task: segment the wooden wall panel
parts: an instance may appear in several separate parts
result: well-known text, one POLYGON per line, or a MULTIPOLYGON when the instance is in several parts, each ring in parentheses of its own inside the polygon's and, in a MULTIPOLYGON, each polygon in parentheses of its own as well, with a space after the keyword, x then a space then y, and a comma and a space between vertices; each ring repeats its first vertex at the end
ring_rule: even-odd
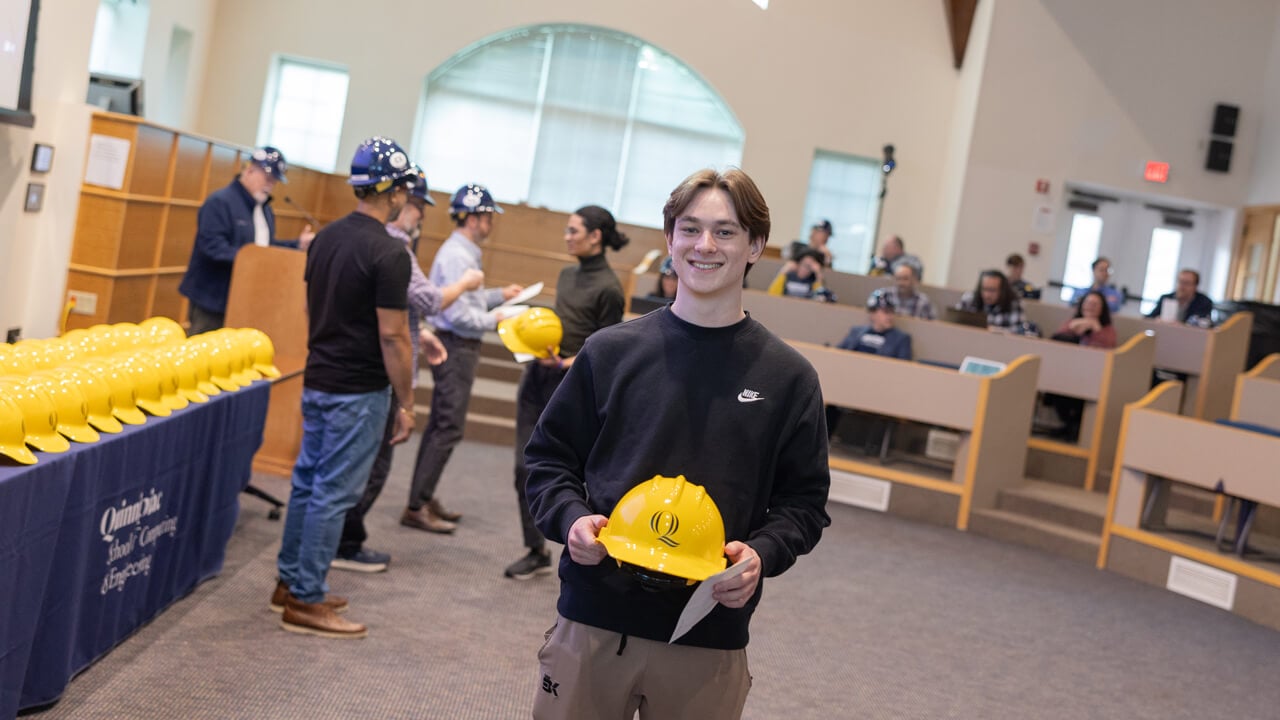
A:
POLYGON ((185 307, 185 299, 177 290, 183 276, 182 272, 171 274, 158 275, 155 284, 155 292, 150 315, 154 316, 158 315, 171 318, 185 325, 186 320, 185 307))
POLYGON ((172 198, 201 202, 205 195, 204 189, 205 167, 209 146, 207 141, 187 136, 178 136, 177 155, 171 195, 172 198))
POLYGON ((211 149, 210 163, 204 191, 200 199, 225 186, 238 174, 240 167, 239 152, 236 148, 224 145, 214 144, 211 149))
POLYGON ((170 160, 174 136, 174 132, 142 124, 137 127, 137 139, 133 154, 131 180, 127 190, 133 194, 161 197, 167 194, 170 160))
POLYGON ((152 278, 144 276, 122 277, 114 279, 110 305, 105 322, 109 323, 128 322, 138 322, 147 317, 147 309, 150 301, 152 278))
POLYGON ((178 205, 170 205, 159 263, 160 267, 186 266, 189 262, 197 227, 198 208, 178 205))
POLYGON ((159 240, 162 217, 165 211, 165 206, 157 203, 135 201, 129 203, 124 215, 121 233, 122 240, 118 258, 118 267, 122 269, 138 269, 154 267, 156 247, 159 240))
POLYGON ((331 221, 346 215, 356 207, 356 201, 351 186, 346 183, 344 177, 330 176, 322 185, 322 189, 319 195, 320 199, 317 208, 308 208, 317 218, 325 222, 331 221))
POLYGON ((125 200, 81 193, 70 263, 105 268, 116 268, 126 205, 125 200))

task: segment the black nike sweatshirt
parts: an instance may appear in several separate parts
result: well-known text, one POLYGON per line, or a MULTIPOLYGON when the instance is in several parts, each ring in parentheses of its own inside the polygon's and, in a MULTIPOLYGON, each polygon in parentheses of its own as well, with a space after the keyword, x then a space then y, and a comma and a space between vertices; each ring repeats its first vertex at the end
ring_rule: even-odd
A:
MULTIPOLYGON (((727 328, 705 328, 682 321, 668 307, 591 335, 544 412, 526 448, 528 498, 535 523, 548 538, 563 543, 572 524, 585 514, 609 515, 620 498, 633 487, 657 475, 684 475, 689 482, 704 486, 722 514, 727 541, 745 541, 760 555, 763 576, 777 576, 815 546, 830 520, 825 510, 830 481, 823 405, 817 374, 804 358, 749 317, 727 328)), ((666 642, 693 588, 655 592, 645 589, 609 557, 597 566, 578 566, 565 551, 561 559, 559 613, 569 619, 611 631, 666 642)), ((733 650, 747 646, 749 619, 761 596, 763 582, 743 609, 716 608, 681 640, 680 644, 733 650)))

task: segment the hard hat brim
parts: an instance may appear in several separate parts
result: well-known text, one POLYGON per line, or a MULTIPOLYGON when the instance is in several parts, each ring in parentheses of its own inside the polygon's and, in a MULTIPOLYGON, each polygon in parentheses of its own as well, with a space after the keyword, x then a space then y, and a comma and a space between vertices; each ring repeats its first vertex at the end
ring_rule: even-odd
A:
POLYGON ((113 410, 113 416, 123 423, 131 425, 143 425, 146 421, 145 415, 137 407, 129 408, 114 407, 113 410))
POLYGON ((46 433, 28 434, 26 438, 26 442, 39 450, 45 452, 56 453, 67 452, 70 448, 70 444, 66 438, 56 432, 46 433))
POLYGON ((14 445, 4 444, 0 446, 0 454, 10 458, 15 461, 27 465, 35 464, 37 460, 36 456, 24 445, 14 445))
POLYGON ((254 368, 265 377, 271 379, 275 379, 281 377, 282 374, 278 368, 272 364, 262 363, 255 363, 254 368))
POLYGON ((168 406, 162 401, 157 401, 138 399, 136 404, 142 409, 154 416, 163 417, 167 417, 173 413, 168 406))
POLYGON ((105 415, 91 414, 88 417, 88 421, 97 431, 115 434, 123 431, 123 427, 119 421, 113 416, 109 414, 105 415))
POLYGON ((505 347, 513 353, 530 355, 543 359, 550 357, 550 354, 546 348, 538 349, 530 347, 520 340, 514 326, 515 322, 521 316, 517 316, 505 319, 499 323, 497 331, 505 347))
POLYGON ((87 424, 83 426, 76 426, 64 424, 58 424, 57 431, 70 440, 80 443, 92 443, 100 440, 100 436, 98 432, 87 424))
POLYGON ((186 389, 180 388, 179 391, 186 399, 193 403, 205 403, 209 401, 208 395, 197 389, 186 389))
POLYGON ((222 391, 219 387, 210 380, 206 381, 197 381, 197 389, 201 392, 210 397, 220 395, 222 391))
POLYGON ((222 390, 230 392, 237 391, 241 386, 231 377, 224 378, 218 377, 213 377, 212 382, 222 390))
POLYGON ((727 568, 727 560, 723 558, 717 563, 706 560, 681 556, 620 536, 609 534, 606 527, 601 530, 598 540, 606 548, 608 555, 616 560, 638 566, 645 569, 697 582, 703 581, 727 568))
POLYGON ((179 410, 187 408, 190 403, 185 396, 179 393, 168 395, 162 395, 162 402, 171 410, 179 410))

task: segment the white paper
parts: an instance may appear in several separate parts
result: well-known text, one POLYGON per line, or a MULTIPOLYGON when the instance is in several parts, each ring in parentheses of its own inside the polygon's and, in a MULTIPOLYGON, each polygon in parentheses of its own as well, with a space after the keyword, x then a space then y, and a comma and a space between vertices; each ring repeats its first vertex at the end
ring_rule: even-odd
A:
POLYGON ((1177 301, 1173 299, 1167 299, 1161 305, 1161 309, 1160 320, 1171 323, 1176 323, 1178 320, 1178 313, 1179 309, 1177 301))
POLYGON ((84 182, 117 190, 122 189, 131 146, 130 140, 102 135, 92 134, 85 172, 84 182))
POLYGON ((1055 215, 1054 210, 1051 206, 1045 205, 1040 205, 1036 207, 1033 218, 1033 231, 1040 234, 1051 234, 1055 228, 1055 215))
POLYGON ((521 304, 535 297, 542 292, 544 286, 543 282, 539 281, 527 287, 521 292, 497 307, 507 307, 521 304))
POLYGON ((535 355, 527 353, 513 353, 514 361, 521 364, 529 362, 537 358, 535 355))
POLYGON ((702 581, 693 594, 683 610, 668 644, 673 643, 689 631, 715 607, 717 603, 712 597, 714 585, 742 574, 747 569, 748 563, 739 563, 731 566, 725 570, 702 581))

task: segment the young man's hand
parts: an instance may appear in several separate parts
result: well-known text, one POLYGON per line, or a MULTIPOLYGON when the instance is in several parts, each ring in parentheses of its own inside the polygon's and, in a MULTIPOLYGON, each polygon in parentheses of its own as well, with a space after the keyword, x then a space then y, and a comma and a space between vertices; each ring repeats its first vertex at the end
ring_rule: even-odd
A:
POLYGON ((580 565, 591 566, 599 564, 607 555, 606 548, 597 539, 600 530, 608 524, 608 518, 602 515, 586 515, 574 522, 569 531, 566 544, 572 560, 580 565))
POLYGON ((731 608, 742 608, 754 594, 760 578, 761 564, 758 554, 747 544, 737 541, 725 544, 725 553, 734 565, 746 563, 747 567, 745 571, 733 578, 716 584, 713 588, 712 598, 722 605, 731 608))

